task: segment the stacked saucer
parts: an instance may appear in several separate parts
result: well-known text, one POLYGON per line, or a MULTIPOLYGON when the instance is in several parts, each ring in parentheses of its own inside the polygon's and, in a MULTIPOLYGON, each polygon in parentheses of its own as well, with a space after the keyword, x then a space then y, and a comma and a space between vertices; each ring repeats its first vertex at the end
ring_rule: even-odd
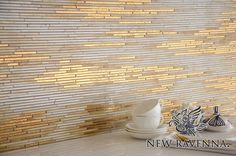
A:
POLYGON ((135 108, 132 114, 133 120, 135 122, 133 122, 126 124, 125 129, 128 134, 133 137, 143 139, 148 139, 156 137, 164 134, 167 133, 168 129, 168 126, 164 124, 163 123, 163 118, 161 114, 161 107, 160 102, 161 104, 162 100, 149 100, 141 103, 135 108))
POLYGON ((126 123, 125 129, 128 135, 129 135, 135 138, 144 139, 149 139, 154 138, 158 136, 166 134, 168 130, 168 125, 164 124, 161 125, 157 128, 155 129, 151 128, 153 129, 142 128, 144 129, 139 128, 134 124, 136 123, 128 123, 127 125, 126 123))

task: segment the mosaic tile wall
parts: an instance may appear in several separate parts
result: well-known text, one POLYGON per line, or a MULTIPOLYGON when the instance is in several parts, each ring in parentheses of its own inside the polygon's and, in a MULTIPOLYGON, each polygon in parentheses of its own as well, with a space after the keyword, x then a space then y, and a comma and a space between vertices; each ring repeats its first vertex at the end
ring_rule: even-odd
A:
POLYGON ((40 145, 109 131, 122 127, 123 123, 130 119, 130 110, 135 103, 148 99, 157 98, 164 98, 163 111, 165 118, 169 119, 169 112, 183 102, 190 102, 211 109, 213 105, 221 105, 222 112, 227 115, 236 115, 235 107, 236 99, 236 0, 86 0, 0 0, 0 152, 40 145))

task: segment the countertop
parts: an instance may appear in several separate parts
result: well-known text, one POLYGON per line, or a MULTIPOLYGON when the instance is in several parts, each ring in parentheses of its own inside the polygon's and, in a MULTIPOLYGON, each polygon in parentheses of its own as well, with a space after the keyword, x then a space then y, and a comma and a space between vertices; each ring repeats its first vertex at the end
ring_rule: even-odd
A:
POLYGON ((200 156, 198 155, 205 156, 227 156, 224 154, 214 153, 198 151, 169 148, 158 148, 160 147, 152 148, 146 148, 146 141, 132 138, 127 135, 124 130, 118 130, 110 133, 103 134, 82 138, 55 143, 31 148, 2 153, 0 153, 0 156, 76 156, 80 155, 85 156, 145 156, 174 156, 172 155, 179 156, 200 156))

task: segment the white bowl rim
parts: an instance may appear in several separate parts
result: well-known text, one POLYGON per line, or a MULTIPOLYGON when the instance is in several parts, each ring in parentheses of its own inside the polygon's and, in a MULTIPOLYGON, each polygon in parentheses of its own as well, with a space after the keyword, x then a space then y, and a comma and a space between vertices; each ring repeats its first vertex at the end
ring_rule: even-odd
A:
POLYGON ((146 116, 146 114, 149 114, 147 113, 151 111, 160 103, 160 99, 151 99, 147 100, 142 101, 142 103, 138 104, 138 105, 134 110, 133 112, 134 116, 146 116), (146 102, 150 102, 149 103, 148 105, 142 104, 146 102))

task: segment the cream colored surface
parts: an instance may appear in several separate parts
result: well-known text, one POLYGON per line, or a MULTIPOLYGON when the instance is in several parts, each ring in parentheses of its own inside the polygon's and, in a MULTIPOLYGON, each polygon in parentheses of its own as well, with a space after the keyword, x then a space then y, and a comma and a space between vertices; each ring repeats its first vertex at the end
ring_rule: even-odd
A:
POLYGON ((134 139, 126 135, 124 131, 119 131, 110 133, 78 139, 67 141, 45 145, 33 148, 29 148, 24 150, 18 150, 1 154, 1 156, 174 156, 215 156, 229 156, 223 154, 204 152, 198 151, 186 150, 167 148, 154 148, 152 149, 146 148, 145 140, 134 139))

